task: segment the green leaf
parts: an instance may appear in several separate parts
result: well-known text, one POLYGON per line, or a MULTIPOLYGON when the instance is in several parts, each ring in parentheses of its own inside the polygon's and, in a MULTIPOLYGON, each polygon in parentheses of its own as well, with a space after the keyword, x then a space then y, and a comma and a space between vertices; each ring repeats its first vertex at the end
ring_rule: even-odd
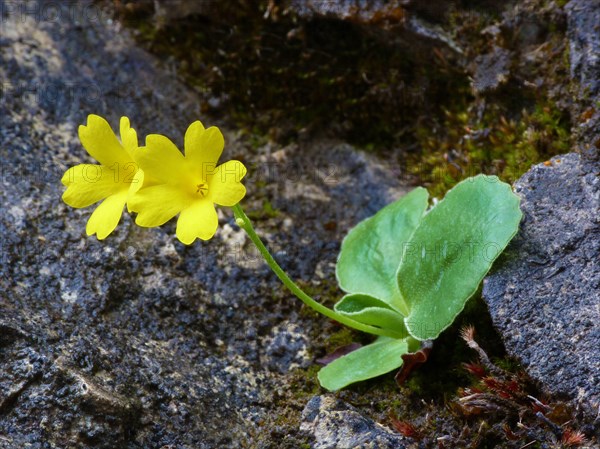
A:
POLYGON ((362 294, 350 294, 345 296, 334 306, 334 310, 340 314, 348 317, 365 324, 376 326, 397 332, 399 338, 404 338, 409 336, 404 323, 404 316, 398 312, 386 303, 378 299, 368 295, 362 294))
POLYGON ((426 189, 416 188, 397 201, 383 208, 374 216, 364 220, 351 230, 343 241, 336 268, 336 274, 340 288, 348 293, 363 293, 380 299, 406 315, 408 310, 401 297, 396 284, 396 274, 402 255, 404 244, 408 242, 421 220, 428 204, 428 194, 426 189))
POLYGON ((401 356, 408 352, 408 345, 405 340, 386 337, 380 337, 372 343, 337 359, 320 370, 318 376, 321 386, 331 391, 340 389, 350 384, 378 376, 398 368, 403 364, 401 356))
POLYGON ((480 282, 491 267, 493 262, 517 232, 522 215, 519 206, 520 199, 512 191, 510 185, 502 182, 496 177, 480 175, 461 182, 446 194, 445 198, 426 214, 405 249, 397 275, 399 289, 410 310, 405 322, 410 334, 419 340, 434 339, 451 324, 464 307, 465 303, 476 291, 480 282))

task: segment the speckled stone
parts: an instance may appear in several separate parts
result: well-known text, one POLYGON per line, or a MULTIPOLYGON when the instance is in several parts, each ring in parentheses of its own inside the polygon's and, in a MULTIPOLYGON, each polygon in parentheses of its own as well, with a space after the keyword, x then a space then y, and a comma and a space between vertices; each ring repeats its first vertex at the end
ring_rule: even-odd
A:
POLYGON ((571 75, 572 79, 577 83, 579 100, 572 103, 572 108, 574 119, 574 133, 578 139, 578 146, 583 153, 597 159, 600 151, 600 89, 600 0, 571 0, 566 6, 568 25, 569 52, 571 75))
POLYGON ((480 94, 494 91, 507 82, 510 74, 510 66, 513 56, 510 51, 496 46, 490 53, 478 56, 474 62, 476 68, 473 78, 473 89, 475 93, 480 94))
POLYGON ((594 97, 600 95, 600 41, 600 2, 596 0, 571 0, 566 6, 568 21, 569 53, 572 78, 578 81, 582 88, 588 90, 588 94, 594 97))
POLYGON ((522 199, 521 208, 524 214, 519 233, 496 265, 495 272, 485 279, 483 293, 495 325, 503 336, 508 352, 519 359, 532 377, 540 381, 544 388, 552 394, 568 398, 583 405, 594 418, 600 402, 600 223, 600 164, 572 153, 553 158, 549 164, 536 165, 514 184, 515 190, 522 199))
POLYGON ((308 403, 303 411, 301 429, 309 435, 312 441, 311 448, 316 449, 405 449, 413 446, 402 436, 360 414, 357 409, 329 395, 314 396, 308 403))

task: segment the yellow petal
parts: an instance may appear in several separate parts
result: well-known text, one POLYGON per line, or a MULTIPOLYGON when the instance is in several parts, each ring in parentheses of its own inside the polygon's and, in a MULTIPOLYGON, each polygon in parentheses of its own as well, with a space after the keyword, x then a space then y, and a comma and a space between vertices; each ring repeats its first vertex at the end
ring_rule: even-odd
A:
MULTIPOLYGON (((132 181, 132 183, 136 182, 136 187, 134 190, 136 191, 143 187, 149 187, 165 183, 158 179, 152 177, 143 171, 140 166, 139 163, 135 162, 136 166, 138 169, 132 181), (135 181, 141 179, 142 181, 141 185, 135 181), (142 173, 141 175, 138 173, 142 173)), ((134 161, 138 159, 138 153, 146 151, 146 147, 138 147, 133 153, 134 157, 134 161)))
MULTIPOLYGON (((137 192, 141 189, 144 184, 144 173, 142 169, 138 169, 133 178, 128 191, 128 200, 137 192)), ((128 201, 127 206, 128 212, 132 212, 128 201)))
POLYGON ((122 116, 120 122, 120 135, 122 144, 125 149, 129 154, 132 157, 138 146, 137 132, 130 126, 130 122, 128 117, 122 116))
POLYGON ((186 171, 186 165, 184 156, 172 142, 165 136, 153 134, 146 137, 146 146, 135 152, 134 157, 136 161, 147 176, 166 182, 177 182, 186 171))
POLYGON ((241 183, 242 178, 246 175, 246 168, 240 161, 232 160, 218 166, 213 175, 208 177, 208 190, 211 200, 216 203, 223 206, 232 206, 238 203, 245 195, 246 189, 241 183))
POLYGON ((214 170, 224 147, 224 139, 220 130, 215 127, 211 127, 206 130, 200 121, 196 121, 189 126, 186 132, 184 142, 185 153, 186 157, 196 168, 200 168, 202 171, 200 176, 204 179, 210 173, 214 170))
POLYGON ((197 237, 203 240, 208 240, 213 237, 218 226, 218 219, 216 211, 213 204, 210 200, 204 199, 195 201, 188 207, 182 210, 177 222, 176 235, 181 242, 187 245, 192 244, 197 237))
POLYGON ((86 227, 86 232, 88 236, 96 234, 99 240, 103 240, 115 229, 119 222, 124 208, 127 196, 127 191, 124 190, 105 199, 94 211, 88 221, 86 227))
POLYGON ((79 137, 84 147, 91 156, 103 165, 111 167, 114 163, 124 165, 131 161, 130 156, 119 141, 108 123, 104 118, 93 114, 88 116, 87 126, 81 125, 79 128, 79 137))
POLYGON ((99 165, 89 164, 80 164, 67 170, 63 176, 61 181, 67 188, 62 197, 63 201, 71 207, 80 208, 89 206, 105 198, 129 187, 124 176, 120 176, 119 171, 112 170, 108 167, 99 165))
POLYGON ((192 199, 188 196, 184 194, 181 190, 166 184, 163 184, 141 189, 128 199, 128 207, 130 210, 138 213, 135 221, 139 226, 146 227, 153 227, 160 226, 168 221, 191 203, 192 199))
POLYGON ((130 196, 137 192, 138 191, 143 187, 145 182, 145 178, 143 170, 139 169, 135 172, 135 173, 131 181, 131 183, 129 189, 129 194, 130 196))

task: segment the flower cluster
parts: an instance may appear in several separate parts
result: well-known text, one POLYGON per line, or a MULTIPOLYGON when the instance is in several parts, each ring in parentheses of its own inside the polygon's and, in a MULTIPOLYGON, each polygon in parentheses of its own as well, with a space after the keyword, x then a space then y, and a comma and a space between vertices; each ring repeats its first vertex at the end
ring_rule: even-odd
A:
POLYGON ((205 129, 200 121, 193 122, 186 131, 184 141, 185 155, 165 136, 154 134, 146 136, 146 146, 138 146, 138 138, 127 117, 120 118, 120 141, 106 120, 96 115, 89 115, 87 125, 79 127, 79 137, 85 149, 100 164, 82 164, 69 168, 62 177, 62 182, 67 188, 62 197, 65 203, 76 208, 83 208, 99 203, 89 219, 86 228, 87 235, 95 235, 101 240, 105 238, 118 226, 125 204, 129 211, 137 213, 135 224, 144 227, 155 227, 160 226, 179 214, 176 231, 177 238, 185 244, 192 244, 196 238, 207 240, 214 236, 218 223, 215 205, 234 206, 245 196, 246 190, 241 181, 246 173, 246 168, 241 162, 234 160, 216 165, 224 147, 224 137, 216 126, 205 129))

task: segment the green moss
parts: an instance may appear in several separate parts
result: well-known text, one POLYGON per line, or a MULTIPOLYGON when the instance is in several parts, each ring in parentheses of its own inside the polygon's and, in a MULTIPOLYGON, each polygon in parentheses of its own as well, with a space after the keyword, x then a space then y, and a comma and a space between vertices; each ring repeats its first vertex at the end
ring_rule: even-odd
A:
POLYGON ((556 22, 551 13, 543 12, 546 0, 529 0, 522 5, 522 17, 533 17, 546 26, 545 42, 537 50, 536 57, 532 59, 522 58, 522 52, 529 52, 529 47, 518 48, 519 30, 507 28, 492 42, 483 30, 491 25, 487 14, 467 14, 461 9, 456 10, 449 16, 456 39, 461 42, 471 61, 476 61, 476 56, 490 53, 491 47, 498 46, 514 51, 508 81, 495 92, 474 95, 470 84, 455 84, 456 89, 447 92, 449 99, 443 105, 443 115, 422 117, 414 131, 417 150, 406 161, 406 171, 420 178, 418 182, 426 184, 435 196, 440 197, 462 179, 480 173, 493 174, 508 182, 514 182, 534 164, 542 162, 554 156, 571 150, 570 120, 566 98, 570 97, 569 50, 565 43, 564 26, 556 22), (535 86, 522 80, 535 80, 535 86))
POLYGON ((356 341, 357 337, 357 333, 351 329, 346 327, 342 327, 339 331, 333 333, 327 337, 326 344, 326 351, 333 351, 340 347, 350 344, 356 341))
POLYGON ((279 214, 279 210, 275 209, 272 204, 268 199, 264 198, 262 202, 262 208, 259 210, 253 210, 248 213, 249 218, 253 220, 264 220, 277 217, 279 214))
POLYGON ((305 399, 313 396, 321 392, 321 388, 318 382, 317 375, 321 367, 318 365, 314 364, 304 369, 297 369, 292 372, 290 376, 290 385, 296 399, 305 399))
POLYGON ((253 150, 257 150, 258 148, 262 147, 268 143, 268 138, 258 129, 254 129, 245 133, 247 140, 248 144, 253 150))
POLYGON ((506 118, 506 108, 496 104, 488 106, 486 112, 480 119, 470 109, 446 110, 442 126, 439 132, 432 132, 431 128, 419 128, 416 133, 422 150, 413 157, 407 167, 410 173, 418 175, 428 187, 432 195, 439 197, 461 180, 479 173, 493 174, 510 183, 514 182, 534 164, 546 160, 555 155, 568 152, 571 145, 569 116, 557 108, 555 104, 546 100, 535 105, 531 111, 524 110, 511 120, 506 118))

